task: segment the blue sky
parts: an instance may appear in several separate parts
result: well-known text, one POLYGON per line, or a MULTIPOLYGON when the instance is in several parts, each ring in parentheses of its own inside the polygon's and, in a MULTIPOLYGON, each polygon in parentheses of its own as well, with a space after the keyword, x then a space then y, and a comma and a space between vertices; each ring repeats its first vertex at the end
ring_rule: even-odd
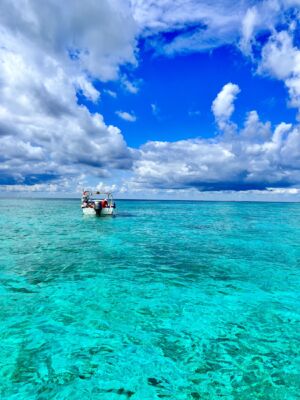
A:
POLYGON ((149 140, 173 141, 195 137, 208 137, 213 136, 218 132, 211 109, 211 105, 216 95, 227 82, 234 82, 238 84, 241 90, 233 120, 241 126, 247 113, 255 108, 263 121, 271 121, 276 125, 283 121, 290 122, 295 122, 296 110, 288 106, 286 91, 283 82, 276 80, 271 77, 258 75, 251 62, 245 58, 239 50, 230 46, 224 46, 207 53, 177 54, 171 57, 156 55, 151 51, 139 50, 141 61, 138 67, 132 74, 134 78, 140 81, 140 91, 134 95, 121 88, 118 82, 105 85, 95 84, 100 90, 107 87, 117 93, 117 98, 113 98, 107 94, 103 102, 94 105, 81 99, 91 110, 101 112, 105 117, 107 123, 119 126, 128 144, 134 147, 138 147, 149 140), (133 111, 137 118, 133 124, 121 120, 115 113, 119 109, 133 111), (153 114, 151 104, 156 105, 157 111, 153 114))
POLYGON ((299 123, 300 93, 299 0, 230 1, 226 0, 164 0, 158 3, 147 0, 78 1, 67 7, 57 0, 49 0, 43 8, 37 0, 19 2, 4 0, 0 6, 0 90, 0 194, 12 193, 61 196, 74 195, 84 187, 94 187, 113 190, 118 197, 272 200, 298 200, 300 196, 300 132, 299 123))

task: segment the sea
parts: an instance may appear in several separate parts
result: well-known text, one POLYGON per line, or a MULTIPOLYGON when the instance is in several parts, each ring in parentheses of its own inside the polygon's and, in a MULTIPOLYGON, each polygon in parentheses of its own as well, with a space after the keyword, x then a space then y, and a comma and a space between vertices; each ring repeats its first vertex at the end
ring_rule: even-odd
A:
POLYGON ((262 399, 279 400, 300 399, 300 203, 283 203, 157 201, 117 201, 117 216, 102 218, 81 215, 80 199, 0 199, 0 400, 127 400, 262 399))

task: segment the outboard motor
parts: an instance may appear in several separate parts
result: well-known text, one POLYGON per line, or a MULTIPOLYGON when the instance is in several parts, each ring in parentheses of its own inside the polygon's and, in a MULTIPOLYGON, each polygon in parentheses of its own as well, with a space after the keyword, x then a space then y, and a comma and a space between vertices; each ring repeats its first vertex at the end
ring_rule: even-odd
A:
POLYGON ((98 201, 94 203, 94 208, 97 216, 100 216, 101 214, 102 209, 102 205, 101 201, 98 201))

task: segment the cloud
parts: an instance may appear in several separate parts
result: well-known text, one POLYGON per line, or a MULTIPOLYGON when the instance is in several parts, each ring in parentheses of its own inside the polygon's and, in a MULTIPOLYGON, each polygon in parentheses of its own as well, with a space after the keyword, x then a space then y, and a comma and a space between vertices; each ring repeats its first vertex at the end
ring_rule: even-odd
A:
POLYGON ((259 42, 259 37, 261 34, 268 35, 275 31, 277 25, 283 25, 289 23, 292 10, 296 6, 296 2, 279 0, 266 0, 254 5, 249 3, 247 10, 241 21, 241 35, 239 44, 241 49, 245 54, 250 56, 254 59, 252 52, 254 46, 260 45, 259 42))
POLYGON ((177 0, 164 0, 159 3, 147 0, 132 0, 133 14, 136 21, 146 37, 161 34, 165 32, 174 32, 174 36, 172 40, 166 40, 162 34, 158 41, 151 41, 163 52, 169 54, 173 54, 177 52, 206 50, 231 41, 236 37, 240 26, 240 22, 247 9, 247 4, 240 2, 233 4, 231 0, 202 1, 200 6, 198 1, 194 0, 188 0, 184 2, 177 0))
POLYGON ((116 111, 116 113, 120 118, 129 122, 135 122, 137 118, 136 117, 133 113, 129 113, 124 111, 116 111))
POLYGON ((153 116, 158 117, 158 116, 160 112, 159 107, 158 108, 157 104, 153 103, 151 103, 151 109, 153 116))
POLYGON ((112 168, 127 169, 131 167, 133 151, 128 148, 119 128, 105 124, 102 114, 96 113, 92 114, 85 106, 78 104, 77 97, 78 93, 94 103, 100 101, 100 93, 92 83, 96 80, 104 81, 118 78, 120 66, 124 63, 136 64, 135 51, 137 27, 127 3, 115 0, 97 2, 90 0, 84 3, 75 0, 70 7, 57 0, 50 0, 43 7, 35 0, 15 2, 3 0, 0 5, 0 88, 1 92, 0 107, 0 184, 38 184, 44 182, 58 181, 64 176, 73 177, 85 172, 98 176, 108 176, 112 168))
POLYGON ((219 191, 264 190, 269 187, 288 187, 300 183, 300 168, 299 161, 300 151, 299 144, 291 159, 290 150, 295 141, 300 139, 300 129, 292 129, 287 125, 283 124, 278 126, 268 139, 264 140, 262 138, 248 139, 246 132, 249 127, 245 126, 239 135, 234 136, 234 142, 226 141, 225 137, 219 137, 215 139, 193 139, 174 142, 149 142, 141 148, 140 158, 134 164, 135 176, 133 180, 136 185, 153 188, 172 189, 196 188, 201 191, 219 191))
POLYGON ((133 94, 137 94, 139 92, 140 88, 139 89, 140 81, 136 81, 132 82, 125 78, 125 79, 122 80, 122 84, 125 90, 130 93, 133 94))
POLYGON ((285 194, 283 195, 288 194, 295 195, 300 193, 300 189, 298 188, 270 188, 268 189, 271 193, 276 194, 281 194, 279 195, 285 194))
POLYGON ((117 76, 120 65, 124 63, 135 63, 135 45, 137 28, 128 3, 116 0, 96 2, 92 0, 87 0, 84 5, 81 1, 75 0, 70 7, 65 7, 65 4, 57 0, 49 0, 42 8, 36 0, 13 2, 7 0, 2 0, 1 6, 2 41, 6 33, 6 45, 11 37, 19 36, 20 42, 20 47, 26 46, 29 53, 31 48, 33 57, 37 47, 42 54, 47 54, 53 57, 58 61, 66 63, 71 59, 73 67, 77 66, 82 70, 88 71, 92 76, 103 80, 112 79, 117 76))
POLYGON ((194 110, 192 109, 188 111, 188 115, 191 117, 197 117, 201 115, 201 111, 199 110, 194 110))
POLYGON ((133 15, 143 36, 148 40, 148 44, 154 48, 156 52, 173 55, 177 53, 207 51, 226 44, 234 44, 247 54, 251 53, 251 47, 255 42, 256 37, 261 33, 272 32, 277 25, 286 23, 290 20, 291 11, 299 5, 299 1, 266 0, 256 4, 250 0, 235 2, 228 0, 217 0, 213 2, 206 0, 201 1, 201 5, 198 0, 164 0, 158 3, 148 0, 131 0, 133 15))
POLYGON ((234 111, 234 102, 237 96, 240 92, 240 89, 238 85, 231 83, 227 83, 218 94, 212 104, 212 111, 218 124, 220 129, 224 129, 225 125, 229 120, 231 116, 234 111))
POLYGON ((97 102, 100 98, 100 92, 93 86, 91 82, 87 80, 88 79, 83 76, 79 76, 74 83, 75 83, 75 87, 89 100, 93 102, 97 102))
MULTIPOLYGON (((299 190, 293 186, 299 185, 300 136, 299 127, 283 123, 272 129, 271 123, 261 121, 255 110, 249 113, 242 128, 235 127, 230 119, 234 111, 234 102, 240 90, 234 83, 226 84, 213 102, 212 110, 221 132, 215 139, 192 139, 173 142, 149 142, 136 151, 128 147, 120 130, 116 126, 107 125, 101 114, 91 112, 83 105, 78 104, 78 94, 95 103, 102 101, 101 94, 94 83, 99 80, 103 82, 117 79, 128 93, 137 93, 142 82, 119 72, 123 65, 136 67, 138 58, 137 41, 142 38, 158 52, 169 55, 194 51, 206 51, 229 43, 237 46, 257 64, 259 72, 282 80, 288 89, 291 105, 300 108, 300 60, 297 42, 297 17, 292 8, 297 6, 297 1, 268 0, 255 4, 251 0, 237 3, 230 0, 202 1, 200 6, 197 0, 163 0, 159 3, 148 0, 104 0, 100 2, 75 0, 69 8, 60 0, 49 0, 41 7, 37 0, 21 0, 17 2, 3 0, 0 4, 0 186, 14 185, 19 189, 30 186, 32 190, 66 190, 87 181, 90 174, 97 180, 108 178, 113 170, 134 172, 132 179, 128 179, 132 187, 153 190, 270 190, 299 190), (233 126, 231 136, 221 134, 233 126), (265 39, 259 40, 262 32, 265 39)), ((133 112, 117 111, 119 117, 131 122, 137 120, 133 112)), ((105 93, 115 98, 115 92, 103 89, 105 93)), ((152 112, 157 114, 157 106, 152 103, 152 112)))
POLYGON ((267 75, 277 79, 283 81, 288 91, 289 97, 289 105, 298 109, 298 118, 300 118, 300 59, 300 53, 298 37, 299 35, 299 0, 281 1, 272 1, 270 0, 254 6, 248 9, 243 21, 243 36, 241 42, 241 47, 243 51, 251 57, 258 67, 257 72, 263 75, 267 75), (265 38, 261 41, 256 38, 257 33, 264 29, 265 38))
POLYGON ((275 32, 269 39, 267 43, 262 50, 262 57, 260 67, 261 72, 267 72, 278 79, 285 80, 292 76, 295 72, 297 75, 300 71, 299 63, 300 59, 299 51, 293 46, 293 39, 290 33, 286 31, 279 32, 275 32))
POLYGON ((111 193, 116 191, 117 187, 115 184, 109 185, 108 185, 101 181, 96 185, 95 189, 98 191, 106 193, 111 193))
MULTIPOLYGON (((300 185, 300 127, 284 123, 279 124, 273 131, 270 122, 261 122, 256 111, 252 111, 247 114, 243 127, 239 130, 236 128, 231 135, 223 135, 222 130, 216 138, 202 139, 198 138, 173 142, 150 141, 141 147, 139 154, 134 163, 134 177, 127 183, 134 191, 141 188, 167 190, 181 190, 196 189, 200 191, 261 191, 272 190, 278 193, 283 192, 293 194, 299 191, 293 186, 300 185)), ((239 90, 238 85, 226 84, 214 101, 212 107, 213 111, 221 129, 226 130, 231 123, 230 118, 234 110, 233 102, 239 90)))
POLYGON ((117 97, 117 93, 111 90, 106 89, 102 90, 105 91, 103 92, 109 95, 109 96, 115 98, 117 97))
POLYGON ((280 80, 283 80, 288 90, 290 101, 290 105, 299 109, 300 107, 300 49, 293 44, 293 31, 282 31, 278 32, 274 32, 265 45, 262 50, 262 56, 259 65, 259 73, 266 73, 280 80))
POLYGON ((254 39, 254 35, 253 35, 255 27, 257 26, 260 20, 260 17, 258 12, 257 7, 253 6, 253 7, 248 8, 242 21, 242 29, 241 48, 247 53, 251 52, 251 46, 254 39))
POLYGON ((58 190, 58 186, 57 184, 49 183, 51 184, 46 183, 48 184, 42 184, 22 185, 17 184, 13 185, 0 185, 0 191, 11 192, 57 192, 58 190))

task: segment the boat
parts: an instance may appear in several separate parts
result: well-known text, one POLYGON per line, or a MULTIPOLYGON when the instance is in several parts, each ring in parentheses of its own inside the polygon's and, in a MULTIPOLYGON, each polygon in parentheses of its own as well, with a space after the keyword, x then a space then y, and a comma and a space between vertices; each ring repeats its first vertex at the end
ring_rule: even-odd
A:
POLYGON ((84 190, 82 194, 81 205, 82 210, 85 215, 107 216, 111 216, 115 215, 116 211, 116 206, 113 197, 112 193, 96 191, 94 192, 88 190, 84 190))

